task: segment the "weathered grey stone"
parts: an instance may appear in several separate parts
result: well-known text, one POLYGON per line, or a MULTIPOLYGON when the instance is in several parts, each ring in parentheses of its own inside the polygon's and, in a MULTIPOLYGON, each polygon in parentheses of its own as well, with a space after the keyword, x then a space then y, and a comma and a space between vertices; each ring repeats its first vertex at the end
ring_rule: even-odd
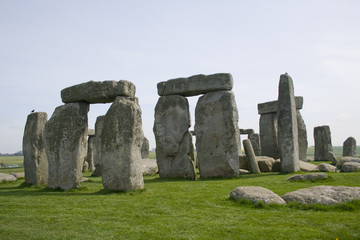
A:
POLYGON ((360 163, 360 158, 356 157, 352 157, 346 156, 348 157, 342 157, 339 164, 339 168, 341 168, 344 163, 349 162, 356 162, 360 163))
POLYGON ((276 159, 273 164, 272 167, 272 172, 281 172, 281 164, 280 159, 276 159))
POLYGON ((109 103, 114 101, 117 96, 134 97, 136 89, 134 84, 129 81, 123 80, 117 81, 111 80, 106 81, 91 81, 66 88, 61 91, 61 98, 64 103, 77 102, 100 103, 109 103))
POLYGON ((314 128, 314 136, 315 148, 314 157, 315 161, 318 160, 329 160, 329 151, 333 151, 331 140, 331 134, 329 126, 319 126, 314 128))
POLYGON ((44 141, 44 133, 45 125, 47 121, 47 113, 43 112, 36 112, 28 115, 23 137, 23 146, 24 162, 25 178, 25 182, 29 184, 48 184, 48 159, 47 159, 44 141))
POLYGON ((253 134, 256 132, 252 129, 239 129, 240 133, 241 134, 245 134, 250 135, 248 134, 253 134))
POLYGON ((207 75, 196 75, 186 78, 181 78, 173 79, 163 82, 158 83, 157 87, 159 96, 173 95, 192 96, 203 94, 210 92, 213 92, 221 90, 231 90, 233 86, 233 80, 231 74, 227 73, 217 73, 219 74, 207 75))
POLYGON ((239 174, 239 165, 238 156, 241 151, 240 147, 238 121, 238 114, 234 94, 230 91, 219 91, 217 92, 208 93, 199 98, 195 111, 195 124, 196 140, 197 158, 200 175, 200 177, 237 177, 239 174))
POLYGON ((246 156, 248 160, 248 164, 250 169, 250 172, 255 173, 260 173, 260 170, 258 164, 256 160, 256 157, 252 147, 251 142, 249 139, 245 139, 244 141, 243 139, 243 144, 246 156))
POLYGON ((266 114, 262 114, 260 117, 260 133, 261 155, 264 156, 268 156, 273 158, 276 159, 280 158, 280 156, 278 146, 278 132, 277 113, 270 113, 266 114))
POLYGON ((240 200, 244 199, 249 200, 254 203, 263 202, 266 204, 286 204, 286 202, 279 196, 270 190, 267 189, 262 187, 254 186, 247 186, 243 187, 238 187, 231 191, 230 198, 236 200, 240 200))
POLYGON ((341 172, 356 172, 360 171, 360 163, 356 162, 346 162, 342 165, 341 170, 341 172))
POLYGON ((240 167, 239 172, 240 175, 249 174, 250 172, 250 171, 246 169, 241 169, 240 167))
POLYGON ((93 153, 94 165, 95 169, 92 174, 92 176, 101 176, 103 168, 102 166, 101 155, 101 136, 104 124, 105 115, 104 117, 104 115, 102 116, 97 117, 95 124, 95 135, 93 149, 93 153))
POLYGON ((142 159, 149 158, 149 148, 150 148, 148 139, 145 137, 144 137, 141 149, 141 155, 142 159))
POLYGON ((95 129, 88 129, 88 136, 95 136, 95 129))
POLYGON ((88 138, 88 145, 87 152, 86 161, 88 164, 88 169, 92 171, 96 170, 95 169, 94 158, 94 147, 95 137, 94 135, 90 135, 88 138))
MULTIPOLYGON (((272 102, 267 102, 258 104, 258 114, 276 113, 277 113, 278 109, 278 101, 270 101, 272 102)), ((296 96, 295 99, 296 109, 298 110, 302 109, 303 105, 303 97, 301 96, 296 96)))
POLYGON ((9 174, 14 175, 12 176, 16 177, 16 179, 26 178, 25 177, 25 173, 23 172, 19 172, 15 173, 13 172, 9 174))
POLYGON ((287 193, 281 197, 288 203, 291 202, 297 202, 303 204, 319 204, 330 205, 349 201, 354 200, 360 199, 360 187, 331 186, 316 186, 312 187, 303 189, 299 189, 295 191, 287 193))
POLYGON ((315 170, 317 166, 314 164, 309 163, 304 161, 299 161, 300 170, 306 172, 311 172, 315 170))
POLYGON ((156 159, 143 158, 141 164, 142 162, 142 168, 143 176, 151 176, 157 174, 158 170, 158 166, 156 160, 156 159))
POLYGON ((256 156, 256 160, 258 164, 259 168, 261 172, 272 172, 272 168, 275 161, 276 160, 270 157, 264 156, 256 156))
POLYGON ((300 170, 299 163, 299 154, 298 131, 297 116, 294 92, 293 82, 290 76, 286 74, 280 76, 279 90, 278 105, 278 141, 280 153, 281 167, 281 172, 295 172, 300 170))
POLYGON ((159 172, 159 176, 162 178, 186 178, 195 179, 196 175, 195 174, 194 159, 191 158, 191 154, 193 149, 192 138, 189 131, 190 123, 189 103, 185 97, 178 95, 174 95, 172 96, 168 96, 160 97, 155 108, 155 120, 153 129, 156 142, 156 155, 159 172))
POLYGON ((337 159, 335 155, 332 151, 329 151, 328 153, 328 157, 329 161, 331 161, 334 166, 338 165, 339 161, 337 159))
POLYGON ((10 174, 2 173, 0 173, 0 183, 3 182, 9 182, 16 181, 17 179, 16 177, 10 174))
POLYGON ((85 173, 89 171, 89 166, 88 162, 84 161, 83 165, 82 172, 85 173))
POLYGON ((248 134, 248 138, 251 142, 254 152, 256 156, 261 156, 260 137, 260 135, 255 133, 251 133, 253 134, 248 134))
POLYGON ((285 181, 299 181, 297 180, 307 181, 322 180, 327 178, 328 176, 324 173, 313 173, 304 175, 297 174, 292 176, 286 179, 288 180, 285 181))
POLYGON ((299 154, 299 159, 302 160, 306 160, 307 156, 308 141, 307 140, 307 132, 305 123, 301 114, 300 111, 297 111, 297 117, 298 135, 299 154))
POLYGON ((350 137, 346 139, 343 144, 343 156, 349 156, 356 157, 356 142, 355 138, 351 137, 350 137))
POLYGON ((248 161, 246 155, 239 155, 239 168, 242 169, 249 170, 249 166, 248 161))
POLYGON ((142 127, 141 110, 137 98, 117 97, 107 112, 105 116, 101 137, 101 161, 103 166, 102 177, 102 182, 105 189, 119 191, 131 191, 145 188, 142 173, 141 154, 141 147, 144 136, 143 134, 142 127))
POLYGON ((324 163, 319 164, 317 167, 316 167, 314 171, 327 172, 336 172, 336 167, 332 165, 324 163))
POLYGON ((49 175, 48 184, 49 188, 60 188, 64 190, 68 190, 80 187, 82 174, 83 163, 86 157, 87 145, 87 128, 88 121, 87 114, 89 110, 89 104, 83 102, 81 103, 71 103, 60 106, 56 108, 52 116, 46 124, 44 133, 45 145, 48 161, 49 175))

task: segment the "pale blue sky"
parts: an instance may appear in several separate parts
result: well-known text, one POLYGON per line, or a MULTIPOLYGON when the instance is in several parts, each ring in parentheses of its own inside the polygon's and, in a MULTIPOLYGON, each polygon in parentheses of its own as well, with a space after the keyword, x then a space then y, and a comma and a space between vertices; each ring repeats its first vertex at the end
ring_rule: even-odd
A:
MULTIPOLYGON (((158 98, 156 84, 169 79, 194 75, 230 72, 234 79, 234 90, 240 117, 239 128, 253 128, 258 133, 259 116, 256 103, 277 100, 279 75, 288 72, 294 81, 296 95, 304 97, 304 107, 301 111, 307 127, 309 145, 313 145, 313 127, 321 125, 329 125, 332 133, 333 145, 341 145, 347 137, 354 136, 360 143, 360 108, 358 104, 360 84, 359 74, 360 64, 360 1, 339 0, 247 1, 195 1, 92 1, 86 0, 36 1, 30 0, 22 1, 0 0, 0 153, 10 153, 22 150, 22 137, 27 116, 32 109, 47 112, 50 118, 56 106, 61 105, 60 91, 66 87, 92 80, 129 80, 135 84, 143 113, 143 126, 145 134, 149 139, 151 147, 156 147, 152 130, 154 119, 154 108, 158 98)), ((89 127, 93 128, 96 117, 105 114, 109 105, 92 105, 89 114, 89 127)), ((190 98, 191 110, 195 108, 196 98, 190 98)))

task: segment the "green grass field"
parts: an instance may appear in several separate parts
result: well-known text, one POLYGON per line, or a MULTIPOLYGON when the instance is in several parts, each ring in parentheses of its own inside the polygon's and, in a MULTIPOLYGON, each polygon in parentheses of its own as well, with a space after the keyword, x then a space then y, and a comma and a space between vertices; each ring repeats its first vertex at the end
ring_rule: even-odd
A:
POLYGON ((85 173, 91 181, 83 183, 80 189, 65 192, 52 190, 45 187, 27 186, 22 179, 12 183, 0 183, 0 239, 337 239, 360 239, 360 226, 358 222, 360 217, 360 201, 336 207, 313 207, 307 210, 299 206, 269 206, 237 203, 229 199, 229 193, 237 186, 262 186, 271 190, 280 195, 297 189, 319 185, 329 185, 360 186, 360 173, 329 173, 330 179, 322 182, 288 182, 284 181, 292 174, 267 173, 244 175, 238 178, 228 179, 200 179, 196 181, 182 180, 161 179, 157 176, 145 177, 145 190, 128 193, 117 193, 104 191, 100 177, 90 177, 91 173, 85 173))

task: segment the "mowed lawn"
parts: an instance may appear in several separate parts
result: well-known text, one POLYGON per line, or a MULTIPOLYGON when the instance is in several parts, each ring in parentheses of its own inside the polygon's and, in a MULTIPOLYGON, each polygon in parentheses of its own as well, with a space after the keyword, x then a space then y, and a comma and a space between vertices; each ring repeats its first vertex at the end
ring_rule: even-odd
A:
POLYGON ((360 202, 336 207, 320 208, 316 207, 305 210, 300 206, 269 206, 237 203, 229 199, 230 192, 237 186, 261 186, 269 189, 280 195, 297 189, 319 185, 327 185, 360 186, 360 173, 329 173, 330 179, 322 182, 286 182, 286 178, 293 174, 264 173, 256 175, 252 174, 230 179, 200 179, 196 181, 161 179, 157 176, 145 177, 145 190, 128 193, 119 193, 104 191, 101 181, 101 177, 90 177, 91 173, 85 173, 90 180, 84 183, 80 189, 65 192, 47 189, 47 187, 27 186, 22 179, 12 183, 0 183, 0 239, 360 239, 360 202))

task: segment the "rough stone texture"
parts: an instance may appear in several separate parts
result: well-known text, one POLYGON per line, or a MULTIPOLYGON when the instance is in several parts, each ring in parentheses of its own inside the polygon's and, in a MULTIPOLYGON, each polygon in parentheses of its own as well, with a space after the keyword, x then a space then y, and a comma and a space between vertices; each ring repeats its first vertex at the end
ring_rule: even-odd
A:
POLYGON ((123 80, 118 81, 111 80, 107 81, 91 81, 66 88, 61 91, 61 98, 64 103, 77 102, 100 103, 109 103, 114 101, 117 96, 121 96, 134 97, 136 89, 134 84, 129 81, 123 80))
POLYGON ((103 168, 101 158, 101 136, 103 128, 105 116, 104 115, 102 116, 97 117, 95 124, 95 136, 94 140, 93 153, 94 165, 95 169, 92 174, 92 176, 101 176, 103 168))
POLYGON ((252 129, 239 129, 240 133, 241 134, 246 135, 244 134, 250 135, 248 134, 253 134, 256 132, 252 129))
POLYGON ((231 74, 227 73, 217 73, 219 74, 207 75, 196 75, 186 78, 181 78, 173 79, 163 82, 158 83, 157 87, 159 96, 173 95, 192 96, 201 94, 205 94, 211 92, 223 90, 231 90, 233 86, 233 80, 231 74))
POLYGON ((117 97, 105 115, 101 137, 101 161, 103 166, 102 177, 102 182, 105 189, 119 191, 132 191, 144 188, 144 184, 142 172, 141 155, 141 148, 144 136, 143 134, 142 127, 141 110, 137 98, 117 97))
POLYGON ((142 143, 141 152, 141 156, 143 159, 148 158, 149 158, 149 148, 150 148, 148 139, 145 136, 142 143))
POLYGON ((341 168, 344 163, 349 162, 356 162, 360 163, 360 158, 356 157, 342 157, 339 164, 339 168, 341 168))
POLYGON ((88 136, 95 136, 95 129, 88 129, 88 136))
POLYGON ((343 156, 349 156, 356 157, 356 142, 355 138, 351 137, 350 137, 346 139, 343 144, 343 156))
POLYGON ((236 200, 246 199, 249 200, 254 203, 260 202, 260 201, 265 203, 266 204, 286 204, 286 202, 279 196, 270 190, 267 189, 262 187, 254 186, 247 186, 243 187, 238 187, 231 191, 230 198, 236 200))
POLYGON ((306 172, 311 172, 315 170, 317 166, 315 164, 307 163, 309 162, 299 161, 300 170, 306 172))
POLYGON ((272 168, 275 161, 276 160, 270 157, 264 156, 257 156, 256 159, 257 162, 260 170, 262 172, 271 172, 273 171, 272 168))
POLYGON ((83 165, 82 172, 85 173, 89 171, 89 166, 88 162, 84 161, 83 165))
POLYGON ((243 144, 246 156, 248 160, 248 164, 250 169, 250 172, 255 173, 260 173, 260 170, 258 164, 256 160, 256 157, 252 147, 251 142, 249 139, 245 139, 244 141, 243 139, 243 144))
MULTIPOLYGON (((272 102, 267 102, 258 104, 258 114, 276 113, 277 113, 278 109, 278 101, 270 101, 272 102)), ((302 109, 303 105, 303 97, 301 96, 296 96, 295 99, 296 109, 298 110, 302 109)))
POLYGON ((324 161, 329 160, 329 159, 328 155, 329 151, 333 151, 331 140, 331 134, 329 126, 319 126, 314 128, 314 136, 315 148, 314 157, 315 161, 318 160, 324 161))
POLYGON ((260 139, 260 135, 255 133, 250 133, 252 134, 248 134, 248 138, 251 142, 254 152, 256 156, 261 156, 261 150, 260 139))
POLYGON ((146 159, 142 159, 142 168, 143 176, 151 176, 157 174, 158 170, 158 166, 156 160, 157 159, 153 159, 145 158, 146 159))
POLYGON ((189 130, 190 124, 191 126, 190 120, 189 105, 187 100, 185 97, 178 95, 168 96, 160 97, 155 108, 155 120, 153 129, 156 142, 156 154, 159 171, 159 176, 162 178, 185 178, 196 179, 194 161, 192 157, 193 146, 192 141, 192 136, 189 130))
POLYGON ((47 113, 43 112, 37 112, 28 115, 25 127, 23 138, 24 169, 25 171, 25 182, 29 184, 48 184, 48 160, 46 154, 44 139, 44 133, 45 125, 47 121, 47 113))
POLYGON ((294 89, 293 82, 290 76, 286 74, 280 76, 279 90, 278 105, 278 141, 280 154, 281 166, 281 172, 295 172, 300 170, 299 163, 299 153, 298 132, 297 115, 295 99, 294 94, 294 89))
POLYGON ((195 125, 196 139, 197 158, 200 175, 200 177, 237 177, 239 174, 239 162, 238 157, 241 150, 240 146, 238 122, 238 113, 234 95, 232 91, 219 91, 217 92, 208 93, 199 98, 195 111, 195 117, 196 121, 195 125))
POLYGON ((349 201, 357 199, 360 199, 360 187, 331 186, 316 186, 314 187, 306 188, 287 193, 281 197, 288 203, 294 201, 303 204, 319 204, 330 205, 349 201))
POLYGON ((341 170, 341 172, 356 172, 360 171, 360 163, 356 162, 346 162, 342 165, 341 170))
POLYGON ((278 133, 277 114, 275 113, 269 113, 267 114, 262 114, 260 117, 260 133, 261 155, 264 156, 268 156, 273 158, 276 159, 280 158, 280 156, 278 148, 278 133))
POLYGON ((307 156, 308 141, 307 140, 307 132, 305 123, 301 114, 300 111, 297 111, 297 117, 298 135, 299 154, 299 159, 302 160, 306 160, 307 156))
POLYGON ((314 171, 327 172, 336 172, 336 167, 332 165, 324 163, 319 164, 317 167, 316 167, 314 171))
POLYGON ((244 169, 249 170, 249 166, 248 161, 246 155, 239 155, 239 167, 240 169, 244 169))
POLYGON ((23 178, 25 178, 25 173, 23 172, 12 173, 14 172, 10 173, 12 175, 18 179, 23 178))
POLYGON ((272 172, 281 172, 281 164, 280 159, 276 159, 273 164, 272 167, 272 172))
POLYGON ((48 159, 49 175, 48 184, 49 188, 60 188, 64 190, 68 190, 80 187, 82 174, 83 163, 86 157, 87 145, 87 128, 88 121, 87 114, 89 110, 89 104, 84 102, 80 103, 71 103, 60 106, 56 108, 52 116, 46 124, 44 133, 45 141, 45 147, 48 159))
POLYGON ((95 169, 94 158, 94 147, 95 137, 94 135, 90 135, 88 138, 88 147, 87 152, 86 161, 88 164, 88 169, 92 171, 96 170, 95 169))
POLYGON ((285 181, 296 181, 301 180, 306 181, 310 181, 322 179, 326 179, 328 176, 324 173, 312 173, 310 174, 303 175, 297 174, 292 176, 286 179, 288 180, 285 181))
POLYGON ((17 179, 16 177, 10 174, 2 173, 0 173, 0 183, 3 182, 9 182, 16 181, 17 179))
POLYGON ((328 159, 332 162, 332 164, 336 166, 337 164, 338 166, 339 161, 337 159, 335 155, 332 151, 329 151, 328 155, 328 159))

